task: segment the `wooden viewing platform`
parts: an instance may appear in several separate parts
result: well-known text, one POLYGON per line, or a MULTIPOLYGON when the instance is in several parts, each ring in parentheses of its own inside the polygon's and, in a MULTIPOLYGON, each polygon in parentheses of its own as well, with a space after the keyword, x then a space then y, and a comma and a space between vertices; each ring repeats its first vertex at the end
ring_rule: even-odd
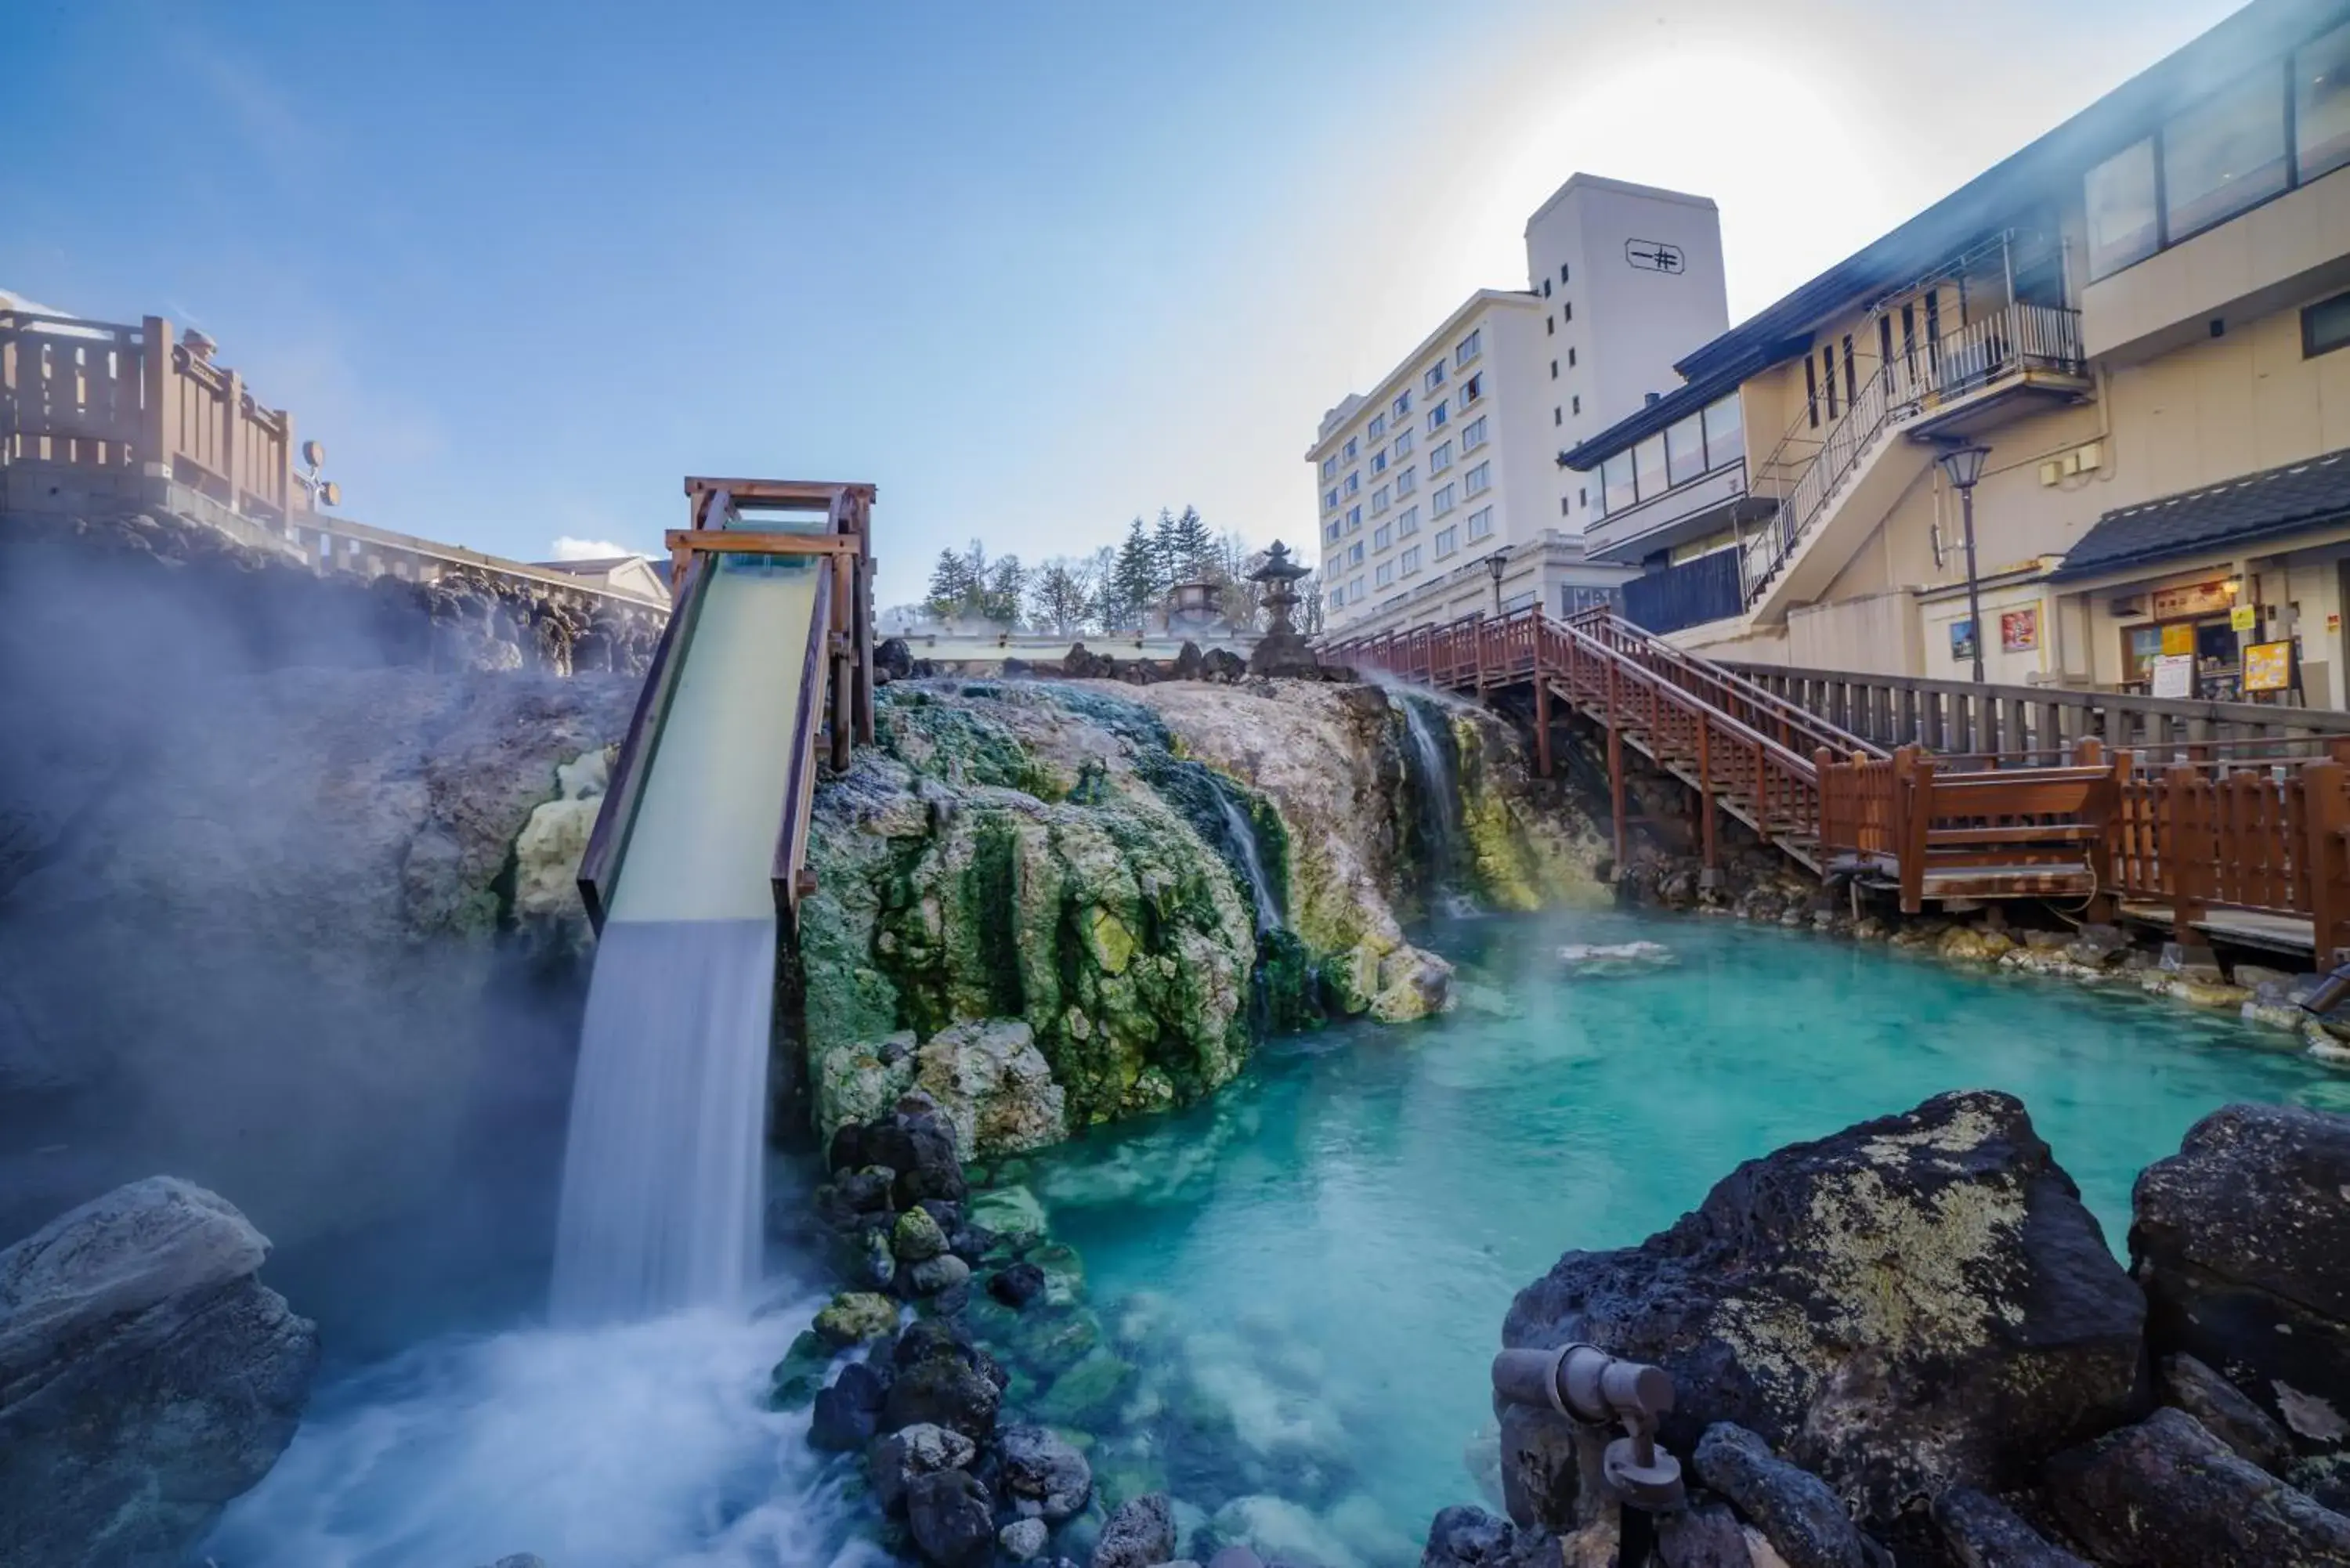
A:
POLYGON ((2182 944, 2218 939, 2286 950, 2293 942, 2326 963, 2350 941, 2350 738, 2295 734, 2289 748, 2264 737, 2131 749, 2078 731, 2064 747, 1943 756, 1911 734, 1893 744, 1880 707, 1869 738, 1852 732, 1751 677, 1672 648, 1604 609, 1560 622, 1537 609, 1329 644, 1324 657, 1531 711, 1538 772, 1551 774, 1554 708, 1593 722, 1605 732, 1617 865, 1627 858, 1627 748, 1675 777, 1698 795, 1702 866, 1719 871, 1718 814, 1727 814, 1810 871, 1896 892, 1905 913, 1948 902, 2034 898, 2076 904, 2085 919, 2161 919, 2182 944))

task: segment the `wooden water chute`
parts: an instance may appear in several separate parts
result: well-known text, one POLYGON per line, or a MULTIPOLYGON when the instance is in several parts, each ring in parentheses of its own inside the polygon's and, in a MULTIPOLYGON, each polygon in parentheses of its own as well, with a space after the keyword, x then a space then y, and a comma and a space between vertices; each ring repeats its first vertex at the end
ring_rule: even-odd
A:
POLYGON ((645 679, 582 862, 578 881, 590 919, 600 931, 609 910, 633 829, 720 556, 813 557, 816 576, 813 607, 797 681, 798 698, 771 867, 775 910, 788 930, 814 881, 804 862, 819 760, 837 771, 847 768, 853 745, 874 740, 872 572, 868 521, 877 489, 871 484, 688 477, 689 526, 665 535, 671 559, 672 611, 645 679))

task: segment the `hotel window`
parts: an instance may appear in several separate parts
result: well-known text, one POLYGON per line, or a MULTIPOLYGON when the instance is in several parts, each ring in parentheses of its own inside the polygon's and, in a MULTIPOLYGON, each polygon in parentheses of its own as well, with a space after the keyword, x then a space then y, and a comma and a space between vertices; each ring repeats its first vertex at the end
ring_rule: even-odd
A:
POLYGON ((1398 538, 1410 538, 1419 532, 1419 508, 1415 505, 1405 508, 1399 515, 1395 525, 1398 538))
POLYGON ((1338 506, 1340 498, 1337 490, 1334 488, 1325 493, 1324 499, 1324 510, 1335 510, 1338 506))
POLYGON ((1399 474, 1395 482, 1395 493, 1399 498, 1413 493, 1417 484, 1417 469, 1406 468, 1399 474))
POLYGON ((1451 441, 1439 442, 1431 451, 1429 464, 1431 474, 1441 472, 1451 465, 1454 446, 1451 441))
POLYGON ((1549 363, 1551 379, 1557 379, 1559 372, 1559 361, 1554 358, 1549 363))
POLYGON ((1449 527, 1438 532, 1434 536, 1434 552, 1437 558, 1440 560, 1458 551, 1458 527, 1449 527))
POLYGON ((1394 579, 1394 563, 1382 561, 1376 566, 1374 576, 1377 587, 1383 588, 1389 587, 1394 579))
POLYGON ((1443 402, 1439 402, 1430 407, 1427 413, 1427 424, 1429 431, 1432 432, 1449 423, 1449 405, 1443 402))
POLYGON ((1560 270, 1559 282, 1564 284, 1571 280, 1568 264, 1562 264, 1560 270))
POLYGON ((1709 470, 1743 456, 1742 407, 1738 394, 1733 393, 1706 408, 1702 417, 1709 470))
POLYGON ((1440 517, 1450 512, 1456 504, 1455 485, 1450 483, 1436 489, 1431 497, 1431 514, 1440 517))
POLYGON ((1806 410, 1809 424, 1813 428, 1817 428, 1820 422, 1816 368, 1807 353, 1804 359, 1806 397, 1806 410))
POLYGON ((1827 416, 1832 421, 1838 417, 1839 408, 1837 395, 1834 345, 1826 345, 1821 349, 1821 362, 1825 388, 1827 416))
POLYGON ((1707 470, 1701 412, 1690 415, 1669 427, 1665 433, 1667 458, 1667 482, 1669 485, 1679 485, 1701 476, 1707 470))
POLYGON ((1409 416, 1412 406, 1412 396, 1407 389, 1396 397, 1391 407, 1392 417, 1398 421, 1401 421, 1409 416))
POLYGON ((1389 508, 1391 496, 1389 487, 1382 486, 1374 492, 1371 508, 1372 515, 1384 514, 1389 508))
POLYGON ((1571 300, 1562 302, 1561 320, 1570 323, 1573 318, 1571 300))
POLYGON ((1853 337, 1847 333, 1842 339, 1842 347, 1846 395, 1847 405, 1856 402, 1858 398, 1853 337))
POLYGON ((1579 417, 1581 411, 1579 393, 1571 397, 1571 405, 1573 412, 1579 417))
POLYGON ((1415 439, 1413 431, 1408 428, 1398 431, 1392 449, 1394 457, 1399 461, 1410 454, 1414 449, 1415 439))
POLYGON ((1365 550, 1363 543, 1358 540, 1350 546, 1347 555, 1347 562, 1349 566, 1359 566, 1364 559, 1365 550))
POLYGON ((1482 540, 1491 535, 1492 529, 1492 507, 1487 506, 1471 514, 1467 520, 1468 538, 1471 541, 1482 540))
POLYGON ((1334 518, 1326 524, 1324 530, 1325 543, 1336 543, 1340 539, 1342 529, 1340 522, 1334 518))
POLYGON ((1321 468, 1321 478, 1326 482, 1336 477, 1338 460, 1335 455, 1324 458, 1321 468))
POLYGON ((1555 427, 1563 426, 1564 417, 1564 410, 1555 405, 1554 411, 1554 421, 1555 427))
POLYGON ((1369 464, 1370 472, 1375 475, 1384 472, 1388 466, 1388 452, 1383 449, 1374 454, 1369 464))
MULTIPOLYGON (((2154 143, 2150 138, 2134 144, 2090 171, 2085 182, 2088 265, 2091 279, 2102 277, 2153 254, 2160 244, 2160 230, 2154 143)), ((1916 374, 1912 307, 1904 305, 1904 346, 1908 372, 1916 374)))
POLYGON ((1367 590, 1365 580, 1360 577, 1355 577, 1348 586, 1349 600, 1358 604, 1366 596, 1367 590))
POLYGON ((2162 171, 2167 235, 2174 243, 2284 190, 2289 182, 2282 85, 2272 67, 2258 70, 2228 90, 2170 119, 2161 130, 2162 171))
POLYGON ((1482 373, 1467 379, 1463 383, 1458 400, 1463 406, 1482 397, 1482 373))
POLYGON ((1398 564, 1402 576, 1409 576, 1419 571, 1421 561, 1421 549, 1415 545, 1403 551, 1399 557, 1398 564))
POLYGON ((1574 347, 1570 347, 1567 352, 1567 368, 1575 368, 1578 362, 1578 356, 1577 349, 1574 347))
POLYGON ((1343 460, 1347 462, 1353 462, 1357 456, 1358 443, 1357 438, 1349 438, 1345 444, 1343 451, 1343 460))
POLYGON ((1571 512, 1571 503, 1569 498, 1563 495, 1560 499, 1560 511, 1563 517, 1569 515, 1571 512))
POLYGON ((1627 510, 1637 504, 1638 499, 1633 461, 1630 452, 1619 452, 1606 459, 1601 465, 1601 478, 1604 515, 1614 515, 1627 510))
POLYGON ((1664 438, 1659 434, 1650 436, 1638 444, 1633 452, 1636 480, 1640 497, 1646 499, 1660 493, 1667 488, 1667 468, 1664 451, 1664 438))
POLYGON ((1374 415, 1367 428, 1366 433, 1367 439, 1377 440, 1384 435, 1387 426, 1386 414, 1374 415))
POLYGON ((1359 531, 1362 522, 1362 507, 1357 504, 1348 510, 1347 524, 1347 532, 1352 534, 1359 531))
POLYGON ((1423 390, 1431 394, 1445 384, 1445 367, 1440 360, 1428 369, 1423 377, 1423 390))
POLYGON ((2298 178, 2305 182, 2350 161, 2350 25, 2325 34, 2295 53, 2293 64, 2298 178))
MULTIPOLYGON (((1555 337, 1556 321, 1555 316, 1546 313, 1545 319, 1546 335, 1555 337)), ((1547 296, 1547 283, 1544 289, 1547 296)))
POLYGON ((1491 484, 1490 462, 1480 463, 1466 471, 1462 483, 1464 494, 1471 496, 1481 493, 1489 489, 1491 484))
POLYGON ((1345 495, 1351 497, 1358 493, 1360 477, 1359 472, 1351 472, 1347 476, 1343 488, 1345 495))
POLYGON ((2304 357, 2312 357, 2350 346, 2350 294, 2343 294, 2314 305, 2302 311, 2303 339, 2304 357))
POLYGON ((1552 286, 1550 281, 1546 276, 1543 281, 1541 292, 1544 298, 1550 298, 1552 286))
POLYGON ((1465 452, 1482 445, 1487 439, 1488 418, 1482 415, 1466 424, 1460 438, 1461 450, 1465 452))
POLYGON ((1384 524, 1375 530, 1372 546, 1375 551, 1385 551, 1390 546, 1393 541, 1392 524, 1384 524))
POLYGON ((1463 367, 1478 357, 1482 349, 1482 328, 1472 331, 1456 346, 1454 363, 1456 368, 1463 367))

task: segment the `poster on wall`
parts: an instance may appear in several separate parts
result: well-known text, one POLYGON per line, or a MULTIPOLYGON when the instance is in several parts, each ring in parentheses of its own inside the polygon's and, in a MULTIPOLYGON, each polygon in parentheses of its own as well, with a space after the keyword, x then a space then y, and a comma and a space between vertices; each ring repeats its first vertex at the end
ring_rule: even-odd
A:
POLYGON ((2250 605, 2239 605, 2230 609, 2230 628, 2238 632, 2257 631, 2259 611, 2257 607, 2250 605))
POLYGON ((2289 639, 2272 642, 2250 645, 2244 650, 2244 689, 2247 692, 2288 691, 2292 683, 2292 644, 2289 639))
POLYGON ((2189 699, 2193 696, 2194 674, 2194 659, 2191 654, 2161 656, 2153 660, 2151 670, 2151 695, 2159 698, 2189 699))
POLYGON ((2000 618, 2002 647, 2003 652, 2033 651, 2038 645, 2038 606, 2027 607, 2002 612, 2000 618))
POLYGON ((1950 623, 1950 634, 1951 657, 1954 661, 1970 661, 1975 655, 1976 643, 1973 620, 1962 618, 1950 623))
POLYGON ((2173 625, 2161 628, 2161 646, 2164 656, 2192 656, 2195 650, 2195 628, 2190 625, 2173 625))

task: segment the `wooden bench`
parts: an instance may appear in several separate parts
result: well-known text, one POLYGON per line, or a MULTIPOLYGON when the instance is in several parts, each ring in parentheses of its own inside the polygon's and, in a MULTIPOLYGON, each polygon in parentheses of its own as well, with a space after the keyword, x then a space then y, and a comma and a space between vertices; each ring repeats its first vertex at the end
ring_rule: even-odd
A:
POLYGON ((2110 893, 2110 845, 2127 757, 2106 763, 2096 741, 2083 741, 2072 766, 1943 774, 1932 757, 1908 747, 1895 755, 1895 853, 1903 911, 1917 914, 1926 898, 2096 898, 2110 893))

